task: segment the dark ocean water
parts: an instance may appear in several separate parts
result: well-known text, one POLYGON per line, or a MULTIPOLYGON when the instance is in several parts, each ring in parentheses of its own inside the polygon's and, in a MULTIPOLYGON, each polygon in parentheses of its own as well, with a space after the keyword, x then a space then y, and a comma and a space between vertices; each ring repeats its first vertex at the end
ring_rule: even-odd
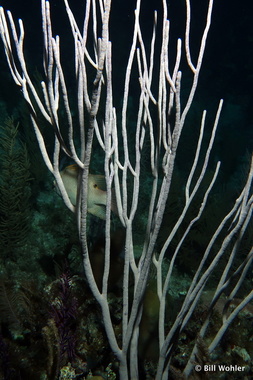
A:
MULTIPOLYGON (((196 101, 200 110, 205 109, 214 112, 219 99, 223 98, 225 102, 219 133, 221 146, 227 143, 231 144, 231 150, 239 149, 239 156, 243 155, 246 149, 252 150, 253 109, 252 98, 253 75, 252 71, 253 63, 253 31, 251 15, 253 6, 249 0, 241 2, 225 0, 224 1, 216 0, 214 4, 211 29, 209 34, 200 82, 196 101), (231 130, 236 137, 235 142, 231 137, 231 130), (241 141, 238 147, 238 137, 241 141)), ((113 43, 115 65, 114 74, 116 91, 122 87, 124 72, 131 40, 131 34, 133 23, 133 10, 136 2, 115 0, 112 4, 111 27, 111 39, 113 43)), ((31 64, 39 70, 41 69, 42 46, 40 6, 40 1, 28 1, 8 0, 0 2, 3 7, 12 11, 14 19, 23 18, 26 34, 25 48, 31 64)), ((50 3, 55 33, 61 36, 63 52, 68 58, 72 56, 71 41, 68 24, 62 0, 55 0, 50 3)), ((185 12, 184 1, 176 1, 170 0, 168 4, 168 16, 171 21, 171 47, 175 48, 176 38, 184 38, 184 20, 185 12)), ((192 30, 191 37, 193 58, 199 45, 199 38, 202 28, 207 1, 196 1, 192 1, 192 30)), ((154 9, 158 10, 159 15, 162 11, 159 0, 143 1, 141 20, 144 40, 149 41, 151 35, 154 9)), ((7 102, 10 108, 12 102, 15 103, 16 97, 11 96, 10 93, 15 93, 15 87, 10 81, 6 82, 6 75, 0 78, 1 83, 0 99, 7 102)), ((70 4, 81 25, 84 9, 84 2, 72 0, 70 4)), ((2 70, 7 71, 5 64, 2 59, 0 63, 2 70)), ((225 161, 228 157, 222 157, 225 161)))

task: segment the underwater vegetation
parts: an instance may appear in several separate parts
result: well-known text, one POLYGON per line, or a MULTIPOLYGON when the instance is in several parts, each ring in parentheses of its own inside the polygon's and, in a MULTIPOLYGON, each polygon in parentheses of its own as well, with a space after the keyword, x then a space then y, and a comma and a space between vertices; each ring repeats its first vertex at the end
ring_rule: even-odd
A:
MULTIPOLYGON (((51 281, 42 289, 38 289, 38 282, 2 281, 0 289, 0 313, 1 317, 0 352, 0 373, 1 379, 50 379, 118 379, 117 374, 118 370, 117 363, 109 348, 103 329, 100 312, 88 288, 85 279, 78 275, 70 275, 69 268, 65 267, 63 271, 55 281, 51 281)), ((219 363, 221 358, 227 365, 234 364, 245 366, 243 377, 250 379, 252 375, 251 360, 253 349, 252 327, 253 309, 250 305, 242 311, 234 322, 231 330, 227 333, 214 357, 210 357, 207 350, 208 342, 216 332, 222 316, 222 299, 214 310, 207 336, 204 340, 197 337, 196 334, 208 311, 209 294, 205 293, 198 308, 194 312, 193 318, 179 338, 172 363, 171 379, 181 379, 180 369, 183 368, 195 341, 199 339, 196 357, 196 363, 209 365, 219 363)), ((140 350, 141 379, 154 379, 157 355, 156 341, 156 331, 152 327, 157 314, 157 304, 154 298, 158 296, 152 291, 152 284, 147 294, 148 298, 144 305, 145 309, 141 330, 144 334, 141 341, 143 345, 140 350)), ((174 279, 173 290, 169 295, 170 303, 174 308, 169 310, 172 320, 178 309, 178 305, 181 301, 180 291, 188 282, 187 276, 178 273, 178 278, 174 279)), ((114 325, 120 339, 121 324, 120 319, 120 300, 115 289, 110 295, 110 302, 114 312, 114 325)), ((208 379, 230 378, 216 373, 209 373, 208 379)), ((203 373, 193 379, 204 379, 205 374, 203 373)), ((246 379, 238 375, 238 379, 246 379)))
POLYGON ((8 118, 0 126, 0 214, 0 252, 1 250, 0 260, 3 261, 14 256, 14 251, 25 244, 29 235, 31 212, 30 198, 31 194, 30 183, 31 179, 30 168, 30 161, 25 143, 18 138, 19 130, 19 123, 15 122, 13 118, 8 118))

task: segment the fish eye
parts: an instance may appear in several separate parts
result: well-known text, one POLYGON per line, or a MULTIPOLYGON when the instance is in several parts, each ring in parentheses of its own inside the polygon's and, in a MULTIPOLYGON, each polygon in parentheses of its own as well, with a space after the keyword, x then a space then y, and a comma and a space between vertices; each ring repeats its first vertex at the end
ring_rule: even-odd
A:
POLYGON ((96 188, 99 186, 96 184, 94 184, 93 187, 96 188))

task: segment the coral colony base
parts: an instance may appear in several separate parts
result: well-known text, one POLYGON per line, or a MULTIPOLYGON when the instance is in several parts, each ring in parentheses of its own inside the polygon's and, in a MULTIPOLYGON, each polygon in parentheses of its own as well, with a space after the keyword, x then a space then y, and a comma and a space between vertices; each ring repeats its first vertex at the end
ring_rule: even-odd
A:
POLYGON ((41 0, 43 46, 36 20, 35 1, 24 11, 25 24, 4 7, 0 7, 0 32, 7 64, 1 72, 6 99, 0 103, 0 243, 1 247, 0 264, 0 377, 5 380, 24 379, 118 379, 122 380, 153 379, 251 379, 253 350, 252 320, 253 316, 252 265, 253 251, 252 194, 253 161, 251 151, 247 154, 243 141, 252 139, 252 130, 235 131, 238 126, 230 125, 225 144, 221 144, 222 136, 217 130, 224 101, 214 101, 206 86, 218 85, 218 75, 211 81, 209 76, 215 61, 206 60, 200 77, 212 17, 218 17, 211 0, 207 0, 196 10, 194 1, 176 2, 137 0, 118 4, 113 0, 90 0, 70 3, 66 0, 59 4, 41 0), (218 106, 211 117, 203 109, 204 99, 218 106), (9 81, 10 74, 19 90, 17 94, 9 81), (23 97, 22 101, 12 107, 14 100, 23 97), (29 45, 29 34, 37 43, 29 45))

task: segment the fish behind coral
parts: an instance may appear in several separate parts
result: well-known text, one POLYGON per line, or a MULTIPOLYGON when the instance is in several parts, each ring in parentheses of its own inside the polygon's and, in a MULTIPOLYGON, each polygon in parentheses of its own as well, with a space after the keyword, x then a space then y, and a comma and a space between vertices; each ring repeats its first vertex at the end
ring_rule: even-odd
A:
MULTIPOLYGON (((99 175, 89 174, 88 179, 88 189, 87 212, 104 220, 105 220, 106 216, 106 200, 107 196, 106 187, 105 177, 103 175, 99 175)), ((78 178, 80 170, 77 165, 69 165, 63 169, 60 173, 67 193, 71 202, 75 206, 76 204, 77 193, 78 185, 78 178)), ((117 215, 117 209, 115 193, 112 189, 112 195, 111 210, 117 215)))

